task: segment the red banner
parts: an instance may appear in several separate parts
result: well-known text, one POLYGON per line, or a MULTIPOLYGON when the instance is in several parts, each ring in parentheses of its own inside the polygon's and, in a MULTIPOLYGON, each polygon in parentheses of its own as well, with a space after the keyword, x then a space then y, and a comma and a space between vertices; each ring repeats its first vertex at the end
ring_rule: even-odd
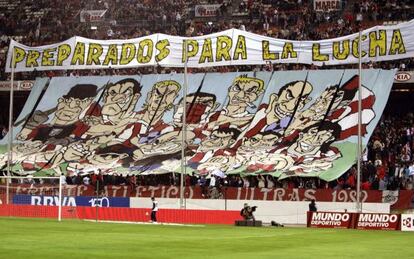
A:
POLYGON ((370 213, 359 213, 357 219, 355 228, 357 229, 380 230, 399 230, 400 224, 400 215, 398 214, 390 214, 370 213))
POLYGON ((352 213, 330 212, 308 212, 307 222, 307 226, 309 227, 318 228, 351 228, 352 226, 352 213))
MULTIPOLYGON (((291 189, 275 188, 271 189, 267 188, 242 188, 230 187, 224 188, 219 192, 215 192, 220 196, 215 198, 224 198, 232 200, 257 200, 280 201, 308 201, 314 199, 318 202, 356 202, 356 190, 350 190, 314 189, 291 189)), ((147 197, 170 198, 180 198, 179 186, 140 186, 134 187, 123 185, 125 186, 105 186, 104 191, 102 195, 108 197, 147 197)), ((411 201, 413 194, 412 190, 391 191, 363 190, 361 193, 361 201, 369 203, 378 203, 385 202, 390 203, 392 209, 406 209, 411 208, 411 201)), ((56 186, 38 185, 14 185, 13 187, 15 194, 50 195, 51 192, 56 191, 56 186)), ((93 186, 79 185, 65 185, 63 196, 95 196, 95 190, 93 186)), ((185 199, 202 199, 210 196, 207 187, 204 191, 204 196, 202 189, 198 186, 192 187, 185 187, 184 192, 185 199)))

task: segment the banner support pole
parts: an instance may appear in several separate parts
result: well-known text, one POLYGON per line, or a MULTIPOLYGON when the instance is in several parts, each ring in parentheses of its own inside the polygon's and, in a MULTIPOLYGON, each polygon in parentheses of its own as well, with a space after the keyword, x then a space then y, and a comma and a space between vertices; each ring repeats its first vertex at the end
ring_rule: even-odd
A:
POLYGON ((14 47, 12 48, 11 69, 11 79, 10 90, 9 107, 9 111, 8 132, 8 137, 9 135, 8 144, 8 150, 7 171, 7 175, 8 177, 6 183, 6 204, 9 204, 9 188, 11 172, 11 165, 13 157, 12 151, 13 139, 13 112, 14 90, 14 73, 15 69, 14 66, 15 58, 15 54, 14 47))
POLYGON ((63 204, 62 197, 62 190, 63 186, 62 175, 60 175, 59 178, 59 199, 58 216, 58 221, 60 222, 62 219, 62 202, 63 204))
POLYGON ((183 209, 185 208, 184 199, 184 177, 186 174, 186 160, 185 153, 187 140, 186 142, 186 120, 187 114, 186 100, 188 88, 188 73, 187 69, 188 63, 187 38, 184 41, 184 56, 185 60, 184 67, 184 82, 182 90, 183 102, 182 101, 183 109, 182 124, 182 128, 181 133, 182 131, 181 152, 181 163, 180 186, 180 208, 183 209))
POLYGON ((362 72, 362 34, 361 29, 360 27, 359 34, 359 67, 358 71, 359 75, 358 86, 358 136, 357 159, 357 199, 356 206, 357 212, 361 212, 362 207, 361 204, 360 194, 361 180, 361 165, 362 143, 362 90, 362 86, 361 82, 362 72))

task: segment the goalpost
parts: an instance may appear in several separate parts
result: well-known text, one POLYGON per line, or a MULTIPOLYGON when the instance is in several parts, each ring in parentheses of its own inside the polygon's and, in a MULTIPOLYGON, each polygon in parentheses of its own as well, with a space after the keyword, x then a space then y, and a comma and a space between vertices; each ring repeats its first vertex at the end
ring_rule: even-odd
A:
POLYGON ((64 202, 63 195, 63 182, 61 177, 46 177, 24 176, 0 176, 0 216, 23 217, 57 218, 58 222, 62 220, 62 206, 64 202))

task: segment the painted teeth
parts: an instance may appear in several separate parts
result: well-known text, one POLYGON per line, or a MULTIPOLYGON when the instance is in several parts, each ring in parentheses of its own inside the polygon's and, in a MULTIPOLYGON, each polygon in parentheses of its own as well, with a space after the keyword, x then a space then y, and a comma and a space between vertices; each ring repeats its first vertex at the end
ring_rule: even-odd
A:
POLYGON ((310 149, 310 145, 304 143, 300 143, 301 149, 305 151, 309 150, 310 149))

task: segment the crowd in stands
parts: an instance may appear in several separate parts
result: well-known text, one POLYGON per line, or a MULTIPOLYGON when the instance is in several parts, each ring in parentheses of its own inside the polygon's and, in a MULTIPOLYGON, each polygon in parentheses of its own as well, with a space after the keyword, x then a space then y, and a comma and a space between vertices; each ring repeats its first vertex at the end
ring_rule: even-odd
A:
MULTIPOLYGON (((271 0, 254 1, 250 0, 136 0, 96 0, 92 1, 80 0, 61 1, 55 0, 0 0, 0 69, 0 80, 6 80, 11 76, 4 73, 5 59, 9 42, 11 38, 31 47, 59 42, 76 35, 96 39, 123 39, 134 38, 160 32, 171 35, 190 36, 203 35, 231 28, 237 28, 260 34, 284 39, 305 40, 317 40, 337 37, 357 32, 361 28, 365 28, 385 23, 406 21, 414 18, 414 6, 409 0, 391 1, 380 0, 368 1, 358 1, 354 0, 342 1, 342 10, 317 12, 313 8, 313 0, 285 0, 281 1, 271 0), (194 17, 194 9, 197 4, 221 4, 216 17, 194 17), (80 22, 81 10, 107 10, 100 23, 80 22), (96 25, 93 30, 91 25, 96 25)), ((20 73, 16 75, 16 79, 31 79, 40 76, 101 75, 181 72, 177 69, 148 67, 136 69, 106 69, 78 71, 55 71, 20 73)), ((406 59, 395 62, 386 62, 366 65, 372 67, 410 69, 414 69, 414 59, 406 59)), ((262 70, 262 66, 233 66, 193 70, 202 72, 207 71, 224 72, 231 71, 262 70)), ((272 70, 319 69, 315 66, 296 64, 290 65, 274 64, 272 70)))

